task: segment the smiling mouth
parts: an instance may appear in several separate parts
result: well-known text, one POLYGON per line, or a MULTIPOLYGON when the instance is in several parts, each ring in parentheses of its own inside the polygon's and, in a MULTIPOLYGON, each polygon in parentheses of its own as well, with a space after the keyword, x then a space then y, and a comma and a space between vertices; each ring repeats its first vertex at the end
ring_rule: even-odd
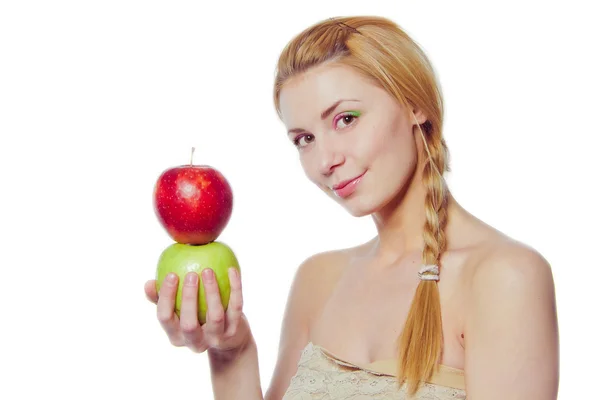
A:
POLYGON ((354 181, 360 178, 364 175, 366 171, 364 172, 358 176, 355 177, 348 180, 343 181, 330 187, 331 190, 335 191, 339 190, 343 188, 354 181))
POLYGON ((335 189, 332 189, 333 193, 338 197, 344 199, 352 195, 357 189, 362 179, 366 172, 348 181, 345 181, 335 186, 335 189))

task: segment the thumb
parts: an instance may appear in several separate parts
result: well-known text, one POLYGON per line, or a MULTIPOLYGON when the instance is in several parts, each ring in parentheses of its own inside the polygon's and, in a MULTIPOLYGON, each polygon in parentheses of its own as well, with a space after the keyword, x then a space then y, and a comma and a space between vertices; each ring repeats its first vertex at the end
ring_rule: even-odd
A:
POLYGON ((147 299, 153 303, 156 304, 158 301, 158 295, 156 291, 156 280, 152 279, 154 280, 149 280, 145 283, 144 288, 145 294, 147 299))

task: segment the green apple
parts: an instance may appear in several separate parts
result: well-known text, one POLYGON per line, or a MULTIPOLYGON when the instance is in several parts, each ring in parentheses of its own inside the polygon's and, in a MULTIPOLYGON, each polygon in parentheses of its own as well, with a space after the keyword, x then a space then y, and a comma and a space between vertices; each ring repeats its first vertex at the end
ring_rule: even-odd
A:
POLYGON ((201 272, 206 268, 210 268, 214 271, 224 309, 226 310, 229 301, 231 289, 228 274, 229 267, 235 267, 241 276, 241 272, 238 261, 232 249, 222 242, 214 241, 209 243, 200 245, 194 245, 175 243, 166 248, 160 256, 156 272, 156 289, 158 294, 163 282, 168 273, 173 272, 179 276, 178 288, 176 297, 175 312, 179 317, 181 307, 182 291, 185 275, 190 272, 198 272, 199 278, 198 315, 201 325, 206 322, 207 303, 201 272))

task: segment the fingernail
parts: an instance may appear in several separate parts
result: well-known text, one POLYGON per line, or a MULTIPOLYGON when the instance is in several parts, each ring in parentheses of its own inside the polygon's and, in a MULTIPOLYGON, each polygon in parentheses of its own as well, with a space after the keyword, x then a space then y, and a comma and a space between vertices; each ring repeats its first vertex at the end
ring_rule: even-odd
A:
POLYGON ((201 273, 203 273, 203 277, 206 282, 211 283, 213 282, 213 277, 214 277, 211 269, 207 268, 201 273))
POLYGON ((177 275, 173 273, 169 273, 166 278, 169 283, 174 284, 177 280, 177 275))
POLYGON ((196 284, 198 279, 198 275, 195 273, 193 272, 186 275, 186 283, 188 284, 192 284, 192 285, 196 284))
POLYGON ((229 269, 230 275, 230 279, 233 278, 237 278, 237 272, 236 268, 232 267, 230 268, 229 269))

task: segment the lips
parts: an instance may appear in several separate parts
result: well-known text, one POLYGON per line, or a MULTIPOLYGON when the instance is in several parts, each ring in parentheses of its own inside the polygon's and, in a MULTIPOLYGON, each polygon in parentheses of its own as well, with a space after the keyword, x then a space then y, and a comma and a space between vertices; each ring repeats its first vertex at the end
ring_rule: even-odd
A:
POLYGON ((332 186, 332 188, 335 192, 336 191, 343 188, 350 183, 364 175, 364 171, 361 175, 355 177, 341 182, 337 184, 332 186))

